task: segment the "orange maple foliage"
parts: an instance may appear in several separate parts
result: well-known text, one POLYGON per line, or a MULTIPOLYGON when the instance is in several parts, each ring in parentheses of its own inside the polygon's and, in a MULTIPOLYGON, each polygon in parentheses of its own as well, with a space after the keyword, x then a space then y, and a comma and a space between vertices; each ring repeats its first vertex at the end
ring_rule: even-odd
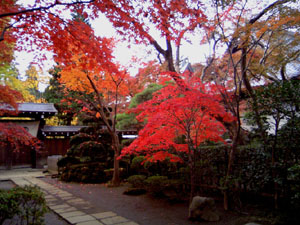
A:
POLYGON ((128 89, 124 81, 130 75, 117 64, 113 62, 112 50, 113 48, 113 40, 111 39, 96 37, 91 27, 86 24, 82 21, 73 21, 67 28, 76 32, 82 31, 84 39, 84 45, 81 41, 75 40, 72 42, 65 42, 64 47, 67 51, 63 51, 59 48, 55 48, 57 55, 57 61, 61 64, 60 81, 67 89, 82 92, 88 94, 93 94, 95 100, 91 101, 89 98, 79 100, 88 104, 85 104, 86 110, 95 112, 95 117, 100 120, 100 116, 107 129, 112 139, 112 147, 114 150, 114 173, 112 181, 114 185, 119 185, 120 181, 119 176, 119 162, 117 159, 120 153, 120 143, 119 138, 116 132, 116 115, 118 112, 120 103, 122 98, 127 97, 128 89), (65 59, 65 54, 68 54, 65 59))

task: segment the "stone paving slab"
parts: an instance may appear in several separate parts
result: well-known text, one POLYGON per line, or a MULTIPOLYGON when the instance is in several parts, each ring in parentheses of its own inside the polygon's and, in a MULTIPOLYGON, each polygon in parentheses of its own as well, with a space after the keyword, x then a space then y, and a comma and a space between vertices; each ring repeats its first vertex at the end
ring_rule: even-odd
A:
POLYGON ((67 204, 57 204, 59 205, 54 205, 49 208, 54 209, 68 208, 71 206, 67 204))
POLYGON ((139 225, 139 224, 132 221, 128 221, 130 222, 119 223, 116 225, 139 225))
POLYGON ((115 217, 104 218, 106 219, 101 219, 101 222, 107 225, 119 224, 120 223, 124 222, 128 222, 128 219, 125 218, 120 216, 113 216, 115 217))
POLYGON ((96 220, 92 220, 94 221, 90 221, 78 223, 75 225, 102 225, 104 224, 96 220))
POLYGON ((62 213, 70 212, 78 210, 74 207, 70 207, 68 208, 54 209, 55 212, 59 214, 62 213))
POLYGON ((107 212, 103 212, 99 213, 91 214, 92 216, 98 219, 102 219, 110 217, 113 217, 117 215, 116 213, 109 211, 107 212))
POLYGON ((82 216, 77 216, 66 218, 66 220, 70 222, 72 224, 76 224, 81 222, 94 221, 95 221, 95 218, 89 215, 86 215, 82 216))
POLYGON ((60 214, 60 216, 64 217, 62 218, 67 218, 76 216, 80 216, 87 215, 87 214, 81 211, 80 211, 76 210, 78 211, 74 211, 63 213, 60 214))
POLYGON ((21 186, 30 185, 31 183, 26 180, 25 180, 22 178, 11 178, 11 179, 16 185, 21 186))
POLYGON ((74 196, 67 196, 65 197, 61 197, 61 199, 65 201, 69 200, 74 199, 74 196))
MULTIPOLYGON (((138 225, 138 224, 123 217, 119 216, 115 213, 110 211, 102 212, 93 207, 90 202, 83 199, 77 197, 66 191, 61 189, 55 185, 49 184, 41 180, 36 178, 36 175, 43 176, 40 172, 35 175, 31 174, 34 176, 24 176, 20 174, 17 176, 10 176, 8 180, 12 180, 16 184, 20 186, 29 185, 35 185, 41 188, 41 190, 45 195, 46 202, 48 207, 71 224, 82 225, 138 225), (86 209, 83 211, 78 209, 86 209)), ((7 177, 0 174, 0 180, 7 180, 7 177)))
POLYGON ((56 201, 52 201, 54 202, 48 202, 46 203, 49 208, 51 207, 49 206, 53 206, 58 204, 58 202, 56 201))

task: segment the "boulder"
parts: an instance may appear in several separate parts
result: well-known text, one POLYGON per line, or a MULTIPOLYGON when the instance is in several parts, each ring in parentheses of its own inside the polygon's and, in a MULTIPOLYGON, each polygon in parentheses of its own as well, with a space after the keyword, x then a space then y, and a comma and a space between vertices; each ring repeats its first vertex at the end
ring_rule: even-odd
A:
POLYGON ((57 163, 62 156, 60 155, 51 155, 53 156, 48 156, 47 160, 48 170, 51 174, 58 174, 58 168, 57 163))
POLYGON ((213 222, 214 221, 219 221, 220 219, 220 217, 218 213, 216 208, 214 199, 206 197, 196 196, 194 197, 193 197, 192 201, 189 207, 189 219, 193 220, 197 220, 201 219, 207 221, 213 222))

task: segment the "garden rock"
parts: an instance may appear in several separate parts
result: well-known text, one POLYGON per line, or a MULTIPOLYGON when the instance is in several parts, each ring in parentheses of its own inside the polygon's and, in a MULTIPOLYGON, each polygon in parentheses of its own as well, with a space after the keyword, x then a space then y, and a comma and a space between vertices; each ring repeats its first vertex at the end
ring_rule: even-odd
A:
POLYGON ((220 219, 220 217, 217 212, 214 199, 206 197, 196 196, 192 199, 192 201, 189 208, 189 219, 194 220, 201 219, 207 221, 213 222, 214 221, 219 221, 220 219))

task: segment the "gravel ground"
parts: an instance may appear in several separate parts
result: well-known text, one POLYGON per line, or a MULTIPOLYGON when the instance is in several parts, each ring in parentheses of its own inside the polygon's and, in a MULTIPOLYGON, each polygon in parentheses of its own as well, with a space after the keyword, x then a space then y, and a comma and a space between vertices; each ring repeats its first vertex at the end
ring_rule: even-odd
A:
MULTIPOLYGON (((70 225, 66 221, 62 219, 56 214, 51 211, 47 213, 46 213, 44 217, 45 223, 45 225, 70 225)), ((8 190, 16 186, 13 182, 9 181, 0 181, 0 189, 3 189, 8 190)), ((18 222, 16 221, 11 223, 11 221, 6 220, 3 224, 3 225, 14 224, 18 224, 18 222)))
POLYGON ((127 187, 126 185, 119 187, 109 188, 103 184, 89 184, 67 183, 59 181, 50 177, 42 178, 41 179, 46 182, 53 184, 77 196, 90 202, 95 206, 108 211, 112 211, 118 214, 136 222, 142 225, 201 225, 235 225, 236 221, 239 217, 238 215, 232 212, 226 212, 222 211, 221 202, 218 208, 222 219, 218 222, 192 222, 187 219, 188 211, 188 203, 172 204, 163 199, 157 199, 148 195, 132 196, 128 196, 122 194, 127 187))

